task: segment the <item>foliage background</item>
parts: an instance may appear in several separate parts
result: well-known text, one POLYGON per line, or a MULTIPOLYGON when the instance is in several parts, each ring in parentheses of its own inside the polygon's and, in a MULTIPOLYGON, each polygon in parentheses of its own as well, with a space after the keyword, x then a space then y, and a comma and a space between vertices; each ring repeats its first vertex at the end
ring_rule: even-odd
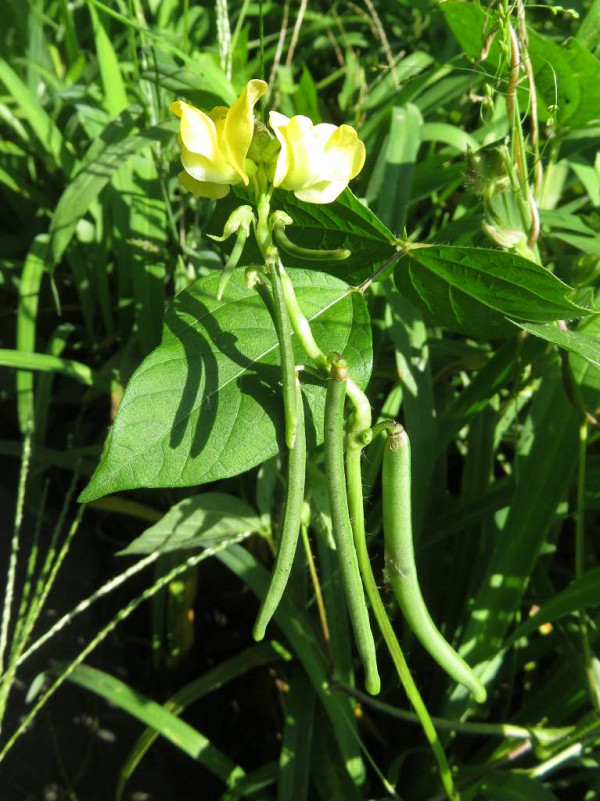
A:
MULTIPOLYGON (((542 226, 536 257, 581 294, 597 287, 600 180, 598 173, 600 4, 596 1, 569 7, 413 2, 268 3, 158 0, 1 0, 0 89, 1 279, 5 310, 0 318, 0 373, 4 515, 2 550, 17 625, 6 628, 1 756, 10 799, 109 799, 121 788, 124 798, 221 797, 357 799, 442 797, 433 759, 417 724, 391 715, 407 705, 382 647, 385 710, 343 691, 314 691, 315 651, 342 684, 362 686, 350 649, 316 473, 311 482, 312 538, 331 626, 329 654, 320 637, 310 581, 300 563, 283 617, 270 633, 279 645, 252 646, 250 634, 257 604, 249 590, 263 583, 282 495, 278 461, 211 487, 138 491, 97 500, 83 512, 74 499, 95 467, 124 386, 139 363, 160 341, 164 312, 178 292, 222 266, 222 256, 207 237, 215 206, 179 193, 175 124, 166 109, 177 96, 206 108, 231 102, 248 79, 264 75, 279 111, 358 127, 369 161, 352 188, 395 234, 437 245, 496 247, 481 225, 528 234, 497 143, 523 141, 542 226), (260 519, 260 535, 184 571, 117 627, 108 622, 182 561, 182 551, 162 556, 87 609, 16 671, 24 646, 106 581, 136 563, 114 557, 177 502, 209 492, 227 493, 260 519), (528 26, 528 48, 537 86, 539 142, 532 140, 531 98, 524 73, 515 92, 522 114, 511 120, 504 100, 511 87, 510 54, 500 33, 486 41, 497 15, 528 26), (175 747, 159 738, 128 783, 126 761, 144 722, 172 734, 174 719, 155 706, 200 676, 175 747), (11 737, 40 695, 100 631, 102 642, 58 690, 13 748, 11 737), (536 152, 545 174, 536 178, 536 152)), ((547 329, 517 345, 519 334, 501 340, 468 308, 466 333, 437 290, 424 317, 415 288, 396 276, 402 296, 387 281, 368 293, 375 357, 368 393, 376 414, 401 415, 413 441, 420 576, 434 619, 456 644, 477 638, 477 657, 494 668, 490 703, 474 717, 407 632, 401 632, 409 663, 431 714, 466 721, 456 735, 439 729, 464 798, 595 798, 598 792, 597 645, 599 460, 594 416, 598 408, 598 325, 593 316, 555 346, 547 329), (547 628, 526 622, 537 606, 546 612, 547 628)), ((373 562, 382 575, 377 449, 364 465, 373 562)))

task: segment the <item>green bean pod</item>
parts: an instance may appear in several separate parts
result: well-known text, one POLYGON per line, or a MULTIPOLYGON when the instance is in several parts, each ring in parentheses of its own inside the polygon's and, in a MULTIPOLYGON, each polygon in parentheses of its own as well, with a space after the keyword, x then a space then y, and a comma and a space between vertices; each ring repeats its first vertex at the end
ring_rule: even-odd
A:
POLYGON ((358 651, 365 670, 365 687, 370 694, 377 694, 380 689, 380 680, 377 667, 375 645, 354 543, 349 510, 344 465, 344 404, 348 372, 346 363, 338 354, 332 357, 326 396, 325 415, 325 452, 327 485, 334 536, 342 581, 358 651))
POLYGON ((408 624, 423 646, 446 673, 469 690, 478 703, 483 703, 487 696, 486 689, 470 667, 443 637, 433 621, 425 604, 418 581, 412 537, 410 441, 404 429, 399 426, 388 437, 384 451, 382 473, 383 519, 386 569, 400 608, 408 624))
POLYGON ((298 416, 297 436, 295 446, 288 453, 287 487, 282 530, 275 564, 267 593, 261 605, 253 630, 254 639, 259 641, 264 638, 266 629, 280 602, 288 582, 295 556, 299 536, 304 495, 306 464, 306 445, 303 401, 299 382, 296 378, 296 393, 298 416))
POLYGON ((269 268, 269 273, 273 295, 273 303, 275 322, 281 357, 282 380, 285 422, 285 437, 288 448, 293 449, 295 445, 298 425, 298 413, 296 397, 296 379, 295 362, 291 337, 292 333, 291 323, 285 303, 278 264, 273 262, 269 268))
POLYGON ((319 250, 306 248, 296 244, 288 238, 285 232, 285 226, 283 222, 277 221, 273 226, 273 235, 277 245, 291 255, 314 261, 334 261, 345 260, 351 255, 351 251, 347 249, 319 250))
POLYGON ((222 300, 223 294, 232 274, 240 259, 248 236, 248 231, 241 227, 237 230, 236 241, 227 261, 223 268, 218 284, 217 293, 217 300, 222 300))

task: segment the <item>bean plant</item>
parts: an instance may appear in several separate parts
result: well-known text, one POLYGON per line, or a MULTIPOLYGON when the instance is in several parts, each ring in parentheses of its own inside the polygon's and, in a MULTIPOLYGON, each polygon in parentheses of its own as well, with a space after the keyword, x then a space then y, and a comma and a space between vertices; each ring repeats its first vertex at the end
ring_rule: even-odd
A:
POLYGON ((114 779, 114 798, 133 797, 140 764, 159 736, 190 757, 191 775, 215 778, 204 798, 275 800, 596 798, 600 736, 597 634, 600 577, 595 540, 599 491, 597 416, 600 409, 599 260, 600 6, 596 0, 576 8, 503 2, 273 4, 137 0, 122 2, 39 0, 19 8, 0 2, 10 33, 0 53, 1 188, 16 223, 3 229, 4 288, 17 302, 16 325, 1 324, 8 345, 0 350, 15 433, 0 450, 21 463, 0 633, 0 761, 9 760, 41 709, 70 682, 102 697, 145 726, 114 779), (260 760, 216 744, 186 717, 208 692, 261 668, 278 711, 260 760), (42 631, 41 614, 72 559, 82 519, 114 531, 114 520, 127 521, 126 536, 113 534, 116 573, 42 631), (153 638, 153 671, 162 676, 199 671, 169 697, 93 664, 96 650, 139 609, 149 609, 147 638, 153 638), (209 571, 234 577, 239 619, 229 623, 243 647, 212 668, 203 661, 203 627, 192 616, 209 571), (120 607, 74 656, 49 652, 46 645, 110 592, 120 607), (19 676, 29 680, 28 705, 10 731, 3 724, 19 676), (61 502, 49 489, 69 477, 61 502), (146 578, 138 592, 125 589, 134 576, 146 578), (36 653, 37 672, 25 666, 36 653))

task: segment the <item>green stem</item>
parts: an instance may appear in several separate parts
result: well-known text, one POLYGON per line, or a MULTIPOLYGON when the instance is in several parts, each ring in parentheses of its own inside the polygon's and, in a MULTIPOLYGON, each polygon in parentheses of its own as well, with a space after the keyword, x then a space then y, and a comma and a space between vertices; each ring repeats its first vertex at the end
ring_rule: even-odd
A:
POLYGON ((256 227, 256 238, 265 262, 273 293, 274 320, 280 349, 284 406, 286 443, 289 449, 294 448, 298 426, 298 414, 296 392, 296 372, 291 333, 290 319, 284 299, 281 276, 283 268, 280 262, 277 250, 273 245, 269 226, 270 196, 262 191, 258 200, 258 215, 256 227))
POLYGON ((221 275, 219 279, 217 294, 217 300, 221 300, 227 284, 233 272, 239 261, 245 246, 247 238, 247 233, 241 225, 237 232, 236 241, 227 261, 223 268, 221 275))
POLYGON ((315 340, 309 323, 302 311, 297 300, 294 288, 292 282, 282 266, 280 272, 283 295, 293 330, 305 351, 318 367, 322 368, 324 371, 328 371, 329 367, 327 358, 315 340))
MULTIPOLYGON (((579 432, 579 451, 577 501, 575 541, 575 579, 581 579, 585 572, 585 487, 588 422, 584 417, 580 425, 579 432)), ((593 656, 590 643, 586 609, 581 609, 579 613, 579 624, 582 640, 585 667, 592 704, 596 713, 600 713, 600 697, 593 666, 593 656)))
MULTIPOLYGON (((330 366, 329 361, 315 340, 309 322, 301 309, 297 299, 293 285, 283 266, 280 266, 281 279, 284 299, 294 333, 298 338, 304 350, 320 369, 329 373, 330 366)), ((349 376, 346 383, 346 393, 353 406, 355 418, 354 425, 360 437, 363 446, 368 444, 372 438, 370 431, 371 423, 371 408, 367 397, 349 376)))
POLYGON ((310 574, 323 635, 323 638, 328 649, 330 648, 330 634, 325 605, 314 559, 311 548, 307 524, 301 523, 301 534, 310 574))
MULTIPOLYGON (((543 737, 550 741, 554 741, 561 737, 572 733, 574 727, 570 726, 556 729, 546 729, 539 727, 528 727, 507 723, 489 723, 467 722, 445 718, 431 717, 433 724, 439 729, 474 736, 489 736, 528 741, 538 741, 543 737)), ((407 710, 401 709, 373 698, 351 686, 337 681, 331 689, 339 689, 348 695, 355 698, 364 704, 389 716, 408 722, 419 723, 419 719, 416 714, 407 710)))
MULTIPOLYGON (((17 728, 0 750, 0 764, 15 743, 29 728, 34 718, 59 688, 96 647, 101 644, 116 627, 127 618, 145 601, 149 599, 179 576, 202 561, 211 557, 235 543, 240 543, 249 536, 249 532, 243 532, 231 540, 219 543, 213 547, 195 554, 163 575, 152 585, 123 607, 109 622, 84 648, 74 659, 65 666, 63 671, 48 688, 21 722, 17 728)), ((141 561, 148 565, 148 556, 141 561)))

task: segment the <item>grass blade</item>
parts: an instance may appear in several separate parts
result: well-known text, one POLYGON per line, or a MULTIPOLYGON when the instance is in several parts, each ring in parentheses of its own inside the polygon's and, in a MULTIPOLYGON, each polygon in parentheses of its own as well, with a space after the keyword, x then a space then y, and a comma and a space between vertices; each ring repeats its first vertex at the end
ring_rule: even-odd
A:
POLYGON ((62 358, 48 354, 31 353, 8 349, 0 349, 0 365, 25 370, 59 373, 70 377, 79 382, 89 386, 93 386, 104 391, 110 391, 111 385, 110 379, 81 363, 71 359, 62 358))
POLYGON ((0 59, 0 80, 5 86, 35 134, 40 144, 52 159, 54 163, 67 177, 72 174, 76 161, 74 155, 69 149, 59 129, 47 112, 43 108, 35 95, 5 60, 0 59))
MULTIPOLYGON (((162 707, 173 715, 178 716, 190 705, 209 693, 218 689, 239 676, 244 674, 256 667, 263 666, 281 658, 289 660, 290 656, 278 643, 269 641, 252 646, 218 665, 182 688, 167 701, 162 707)), ((147 728, 133 746, 120 771, 116 797, 117 801, 121 800, 127 782, 160 733, 156 728, 147 728)))
MULTIPOLYGON (((197 761, 217 776, 225 783, 234 785, 237 778, 241 778, 245 775, 243 770, 218 749, 202 734, 162 706, 118 679, 100 670, 84 665, 79 665, 68 675, 67 680, 95 693, 157 731, 163 737, 193 759, 197 761)), ((62 671, 61 666, 50 669, 48 673, 58 676, 62 671)))
MULTIPOLYGON (((40 287, 48 256, 48 235, 39 235, 34 240, 25 261, 19 287, 19 306, 17 316, 16 347, 19 351, 35 353, 36 324, 40 287)), ((20 430, 23 435, 28 427, 33 425, 34 385, 34 377, 32 371, 18 371, 16 375, 17 403, 20 430)))
POLYGON ((305 673, 297 671, 292 680, 287 706, 281 751, 277 801, 306 801, 308 794, 312 741, 316 695, 314 688, 305 673))
MULTIPOLYGON (((288 599, 284 597, 275 615, 275 619, 307 673, 327 713, 337 740, 346 770, 355 783, 361 783, 364 779, 364 766, 355 737, 351 710, 345 699, 341 699, 329 689, 326 667, 321 653, 321 649, 306 618, 288 599)), ((244 549, 235 545, 215 554, 220 561, 250 587, 253 592, 261 599, 266 593, 269 579, 267 571, 244 549)))

